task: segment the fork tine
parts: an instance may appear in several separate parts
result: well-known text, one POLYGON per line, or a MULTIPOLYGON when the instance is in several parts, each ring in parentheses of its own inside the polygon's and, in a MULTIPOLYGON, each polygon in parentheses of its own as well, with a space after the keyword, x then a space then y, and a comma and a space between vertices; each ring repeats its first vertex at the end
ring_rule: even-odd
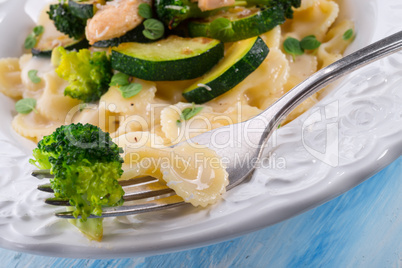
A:
MULTIPOLYGON (((139 184, 155 181, 159 181, 158 180, 152 177, 148 176, 146 177, 141 177, 127 180, 121 181, 119 181, 119 184, 123 187, 130 186, 132 187, 139 184)), ((46 192, 53 193, 54 192, 52 188, 50 183, 45 183, 47 184, 38 185, 37 188, 38 190, 46 192)))
MULTIPOLYGON (((172 189, 158 182, 158 181, 154 182, 154 179, 150 180, 148 179, 149 182, 145 184, 141 181, 146 181, 143 177, 139 180, 132 179, 133 183, 140 183, 138 184, 124 186, 125 191, 125 195, 123 197, 124 201, 130 201, 142 199, 159 196, 166 194, 171 194, 175 192, 172 189)), ((53 197, 45 199, 45 203, 52 205, 59 206, 70 206, 68 200, 53 197)), ((48 192, 52 192, 54 191, 50 188, 50 184, 45 184, 37 187, 39 188, 37 189, 48 192)))
POLYGON ((119 183, 122 187, 129 186, 133 186, 138 184, 145 183, 153 181, 157 181, 159 180, 155 178, 150 176, 145 176, 147 177, 142 177, 134 178, 126 180, 120 180, 119 183))
MULTIPOLYGON (((111 217, 131 215, 136 214, 166 209, 176 207, 185 204, 182 198, 176 195, 172 196, 149 201, 129 206, 122 206, 114 208, 105 208, 101 216, 90 215, 89 218, 98 218, 111 217)), ((67 212, 62 212, 56 213, 56 216, 60 218, 73 219, 74 217, 70 211, 65 211, 67 212)))
POLYGON ((51 184, 49 183, 45 184, 39 185, 38 184, 37 189, 44 192, 52 193, 54 192, 52 188, 51 189, 51 184))
POLYGON ((50 175, 50 170, 48 169, 44 170, 35 170, 30 174, 33 176, 39 179, 49 178, 53 178, 54 177, 51 173, 50 175))
MULTIPOLYGON (((125 192, 123 198, 125 202, 161 196, 175 193, 172 189, 161 183, 155 178, 149 176, 147 177, 141 177, 123 181, 119 181, 119 184, 124 188, 125 192)), ((170 196, 146 201, 133 205, 125 205, 115 208, 105 208, 101 217, 111 217, 135 214, 151 211, 160 210, 178 206, 184 203, 183 199, 175 194, 170 196)), ((57 206, 70 206, 68 200, 53 197, 45 200, 45 203, 57 206)), ((32 175, 38 178, 51 178, 54 176, 49 173, 49 170, 36 170, 31 173, 32 175)), ((49 182, 48 184, 39 185, 38 190, 51 193, 54 192, 49 182)), ((56 216, 63 218, 74 218, 71 211, 56 213, 56 216)), ((90 218, 99 218, 99 216, 92 215, 90 218)))
POLYGON ((142 199, 171 193, 175 192, 170 188, 162 184, 161 185, 158 181, 153 183, 138 185, 134 187, 131 187, 127 190, 124 191, 126 192, 123 197, 125 201, 128 201, 142 199))
MULTIPOLYGON (((146 177, 140 177, 127 180, 118 181, 121 186, 125 186, 130 185, 142 183, 152 181, 157 181, 157 179, 149 176, 144 176, 146 177)), ((54 175, 50 174, 50 170, 49 169, 45 169, 43 170, 36 170, 32 171, 31 175, 39 179, 48 178, 54 178, 54 175)))
MULTIPOLYGON (((174 191, 170 188, 157 182, 152 183, 130 187, 131 192, 127 191, 123 197, 124 201, 130 201, 149 198, 163 195, 168 194, 174 193, 174 191)), ((68 200, 53 197, 51 198, 47 198, 44 202, 50 205, 61 206, 70 206, 68 200)))
POLYGON ((58 198, 54 197, 52 198, 47 198, 45 201, 46 204, 58 206, 70 206, 70 204, 68 200, 58 198))

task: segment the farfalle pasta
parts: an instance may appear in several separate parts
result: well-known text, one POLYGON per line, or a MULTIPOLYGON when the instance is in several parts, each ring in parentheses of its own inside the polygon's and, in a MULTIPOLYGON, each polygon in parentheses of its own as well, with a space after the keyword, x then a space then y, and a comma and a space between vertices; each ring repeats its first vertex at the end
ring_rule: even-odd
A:
MULTIPOLYGON (((293 18, 259 35, 269 49, 269 53, 247 77, 232 88, 204 103, 194 104, 183 98, 182 92, 198 82, 197 78, 185 79, 181 81, 151 81, 131 75, 128 83, 140 85, 141 89, 137 95, 126 98, 122 95, 122 86, 112 85, 97 102, 86 104, 65 94, 64 90, 69 83, 56 74, 57 60, 25 54, 18 58, 8 58, 0 59, 0 92, 13 99, 32 98, 36 100, 35 111, 28 114, 16 114, 11 125, 18 134, 35 141, 51 133, 59 126, 79 122, 93 124, 110 133, 116 143, 123 147, 125 160, 123 179, 147 175, 154 176, 173 189, 186 201, 196 205, 206 206, 215 202, 224 194, 228 176, 222 164, 215 168, 206 167, 193 159, 196 152, 202 152, 206 158, 219 158, 216 154, 205 148, 192 148, 181 145, 172 149, 168 147, 209 130, 250 119, 268 107, 289 90, 318 70, 339 59, 351 40, 345 40, 344 33, 354 27, 350 20, 339 20, 340 5, 336 0, 302 0, 300 7, 293 9, 293 18), (300 40, 312 35, 321 43, 320 47, 312 51, 305 50, 303 55, 294 56, 286 52, 283 46, 286 39, 290 37, 300 40), (167 165, 155 164, 143 169, 142 160, 167 158, 167 165), (37 71, 36 75, 42 80, 38 83, 33 83, 28 74, 33 69, 37 71), (175 155, 188 159, 175 166, 172 162, 175 155), (187 119, 184 114, 185 109, 188 113, 197 113, 187 119), (134 159, 130 154, 138 157, 134 159), (188 169, 182 169, 186 165, 188 169)), ((304 112, 318 101, 317 93, 300 105, 285 121, 289 122, 304 112)), ((109 50, 100 47, 102 42, 120 42, 124 39, 103 40, 99 32, 91 41, 93 51, 109 50)), ((229 57, 231 52, 230 47, 241 41, 226 42, 220 49, 218 44, 213 49, 225 51, 224 57, 229 57)), ((50 43, 55 47, 62 43, 60 33, 55 33, 55 41, 50 43)), ((44 24, 52 23, 43 13, 39 23, 44 24)), ((209 85, 197 84, 198 87, 210 91, 209 85)), ((115 5, 114 10, 120 4, 115 0, 105 5, 115 5)), ((182 52, 189 58, 194 51, 190 50, 182 52)), ((196 40, 207 43, 209 35, 196 40)), ((52 33, 46 32, 47 41, 52 40, 52 33)), ((96 28, 92 18, 91 31, 96 28)), ((115 68, 126 68, 117 64, 115 68)), ((111 43, 111 47, 119 45, 111 43)))

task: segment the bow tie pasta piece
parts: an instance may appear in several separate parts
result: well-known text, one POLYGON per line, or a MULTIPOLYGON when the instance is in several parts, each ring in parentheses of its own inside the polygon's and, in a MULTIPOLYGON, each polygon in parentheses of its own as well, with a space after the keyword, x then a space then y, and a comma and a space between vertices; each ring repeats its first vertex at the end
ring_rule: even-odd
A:
POLYGON ((115 113, 110 112, 107 108, 105 102, 99 102, 98 104, 94 103, 87 104, 75 106, 74 109, 71 110, 66 119, 65 124, 78 123, 86 124, 88 123, 99 127, 104 131, 109 133, 113 133, 117 130, 119 122, 119 115, 115 113))
POLYGON ((68 84, 62 79, 54 73, 46 73, 43 78, 45 85, 43 92, 37 103, 37 109, 39 113, 50 120, 62 122, 65 121, 69 113, 76 107, 80 104, 80 101, 64 95, 64 89, 68 84))
POLYGON ((129 148, 124 157, 123 172, 122 180, 127 179, 145 176, 151 176, 165 182, 167 186, 173 189, 177 195, 183 198, 185 202, 188 202, 195 206, 205 206, 216 203, 222 196, 225 192, 228 184, 228 174, 223 165, 221 158, 212 150, 205 147, 197 146, 197 148, 187 143, 185 143, 173 148, 160 149, 148 147, 143 147, 135 149, 129 148))
POLYGON ((197 105, 193 106, 193 104, 180 102, 165 108, 161 111, 161 122, 162 130, 166 138, 170 140, 171 144, 175 144, 216 128, 233 123, 230 117, 226 117, 222 115, 213 112, 212 107, 197 105), (192 117, 187 120, 183 118, 183 112, 186 109, 194 109, 198 108, 202 109, 192 117))
POLYGON ((163 179, 167 182, 167 186, 173 189, 181 198, 195 206, 200 206, 204 207, 210 204, 214 204, 221 199, 229 182, 227 173, 220 157, 213 150, 206 148, 195 148, 187 143, 174 147, 172 156, 174 156, 173 163, 170 167, 162 167, 163 179))
POLYGON ((289 77, 290 67, 285 55, 284 55, 280 49, 275 48, 270 50, 270 53, 257 70, 253 73, 238 86, 240 90, 244 92, 243 94, 247 100, 247 104, 251 106, 256 107, 262 110, 266 109, 280 97, 284 94, 284 86, 289 77))
POLYGON ((22 83, 21 78, 21 72, 19 64, 19 58, 4 58, 0 60, 0 92, 11 98, 21 98, 25 87, 22 83))
POLYGON ((132 149, 136 149, 140 148, 144 146, 155 148, 159 148, 166 147, 164 144, 164 140, 162 138, 155 134, 145 131, 137 131, 135 132, 130 132, 119 136, 115 138, 113 138, 113 142, 117 144, 119 147, 123 148, 124 152, 123 155, 125 155, 130 148, 132 149))
POLYGON ((320 69, 342 58, 343 57, 343 53, 353 40, 353 37, 348 40, 344 40, 343 36, 346 31, 350 29, 354 30, 354 26, 353 22, 345 20, 341 22, 334 27, 330 29, 325 38, 325 42, 320 47, 317 54, 318 54, 319 63, 320 69))
POLYGON ((19 64, 21 69, 21 76, 22 82, 25 86, 26 89, 24 93, 24 98, 38 98, 42 92, 42 90, 45 86, 45 82, 43 78, 45 74, 50 73, 54 74, 54 67, 48 59, 41 57, 34 57, 30 54, 26 54, 21 56, 19 64), (30 78, 28 73, 32 70, 37 70, 37 76, 42 80, 38 83, 34 83, 30 78))
POLYGON ((335 21, 338 16, 339 12, 339 7, 337 3, 333 1, 329 0, 320 0, 308 1, 302 0, 302 9, 296 9, 293 16, 293 19, 286 21, 283 25, 284 32, 286 33, 284 38, 285 40, 287 36, 291 36, 300 40, 301 39, 306 36, 315 35, 318 40, 323 40, 328 30, 335 21))
MULTIPOLYGON (((284 92, 284 87, 289 77, 290 67, 289 63, 284 54, 279 48, 272 48, 266 59, 262 62, 260 66, 243 81, 228 92, 210 101, 207 104, 212 107, 214 111, 225 114, 227 109, 233 109, 240 102, 242 106, 252 106, 259 110, 259 112, 253 113, 251 117, 256 115, 278 99, 284 92)), ((246 120, 250 118, 246 112, 243 113, 242 109, 238 109, 239 113, 234 119, 238 122, 246 120)))
POLYGON ((281 43, 281 27, 279 25, 272 29, 272 30, 265 33, 260 36, 264 41, 269 48, 270 50, 279 48, 281 43))
POLYGON ((38 113, 32 112, 28 114, 18 114, 13 118, 12 125, 13 129, 20 135, 30 139, 36 141, 36 142, 40 140, 45 136, 49 135, 54 132, 57 128, 61 126, 61 123, 52 121, 46 118, 38 113))
POLYGON ((122 114, 128 115, 141 114, 145 114, 150 103, 153 103, 154 101, 156 91, 156 87, 154 82, 146 81, 141 79, 135 78, 131 83, 137 83, 141 85, 141 91, 137 94, 133 96, 128 98, 124 98, 120 92, 119 87, 115 86, 110 87, 108 91, 101 97, 100 102, 106 102, 106 108, 112 112, 122 114))

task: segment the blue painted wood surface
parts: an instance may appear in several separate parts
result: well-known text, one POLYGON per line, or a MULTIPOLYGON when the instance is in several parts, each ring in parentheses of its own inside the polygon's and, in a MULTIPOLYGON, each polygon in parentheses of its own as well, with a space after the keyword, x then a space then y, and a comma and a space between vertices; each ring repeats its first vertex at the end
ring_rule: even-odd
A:
POLYGON ((289 220, 233 240, 202 248, 164 255, 141 258, 100 260, 85 260, 43 257, 0 249, 0 267, 162 267, 301 267, 305 266, 312 267, 402 267, 402 156, 393 163, 376 175, 352 190, 321 206, 289 220))

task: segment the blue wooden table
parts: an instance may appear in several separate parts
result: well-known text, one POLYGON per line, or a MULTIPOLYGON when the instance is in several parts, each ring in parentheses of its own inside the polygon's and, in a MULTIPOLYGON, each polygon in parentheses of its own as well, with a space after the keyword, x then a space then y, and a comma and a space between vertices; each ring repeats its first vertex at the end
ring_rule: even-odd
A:
POLYGON ((294 218, 256 232, 228 241, 207 247, 164 255, 140 258, 101 260, 89 260, 54 258, 38 256, 0 249, 0 267, 187 267, 338 267, 402 267, 402 156, 375 176, 350 191, 323 205, 294 218))

